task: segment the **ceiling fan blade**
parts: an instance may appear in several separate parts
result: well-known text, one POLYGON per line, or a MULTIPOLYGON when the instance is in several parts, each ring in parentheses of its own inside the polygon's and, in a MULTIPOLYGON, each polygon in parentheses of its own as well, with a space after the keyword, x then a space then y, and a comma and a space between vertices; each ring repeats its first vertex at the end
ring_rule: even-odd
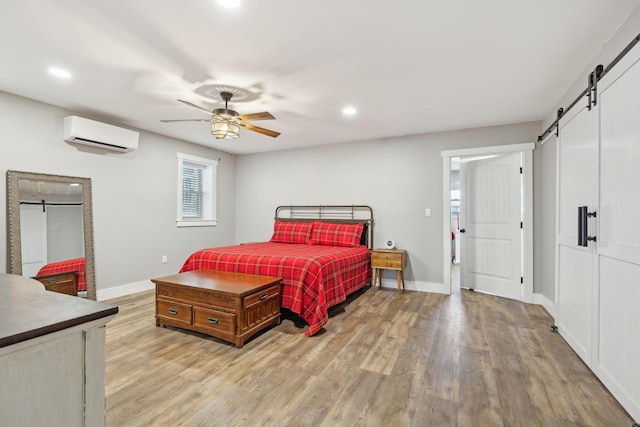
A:
POLYGON ((178 101, 189 106, 205 111, 210 114, 211 114, 211 111, 203 107, 197 105, 190 102, 178 99, 178 101))
POLYGON ((250 124, 239 122, 238 121, 238 125, 248 130, 254 131, 274 138, 279 136, 281 134, 278 132, 274 131, 256 126, 250 124))
POLYGON ((246 121, 268 120, 272 120, 276 118, 270 113, 268 112, 259 112, 261 113, 256 113, 238 116, 236 119, 246 121))
POLYGON ((173 120, 160 120, 160 121, 165 123, 174 122, 181 122, 196 121, 209 122, 212 120, 210 119, 177 119, 173 120))

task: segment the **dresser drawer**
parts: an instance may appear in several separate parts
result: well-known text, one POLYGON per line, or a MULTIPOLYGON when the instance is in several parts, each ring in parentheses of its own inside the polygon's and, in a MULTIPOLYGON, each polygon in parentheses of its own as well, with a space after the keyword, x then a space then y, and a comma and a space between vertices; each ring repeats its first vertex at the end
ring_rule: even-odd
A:
POLYGON ((271 300, 275 298, 279 299, 280 293, 280 286, 279 284, 265 290, 249 295, 244 298, 244 307, 248 309, 252 308, 256 305, 261 304, 266 304, 267 300, 271 300))
POLYGON ((403 258, 402 253, 393 253, 377 252, 373 251, 371 255, 371 262, 372 268, 403 269, 403 258))
POLYGON ((227 331, 225 332, 235 333, 236 318, 235 314, 225 312, 216 310, 206 309, 195 306, 193 307, 194 315, 194 319, 193 324, 201 328, 209 329, 213 331, 227 331))
POLYGON ((172 301, 158 299, 156 306, 156 312, 157 316, 173 320, 174 321, 186 323, 189 326, 192 322, 192 306, 172 301))

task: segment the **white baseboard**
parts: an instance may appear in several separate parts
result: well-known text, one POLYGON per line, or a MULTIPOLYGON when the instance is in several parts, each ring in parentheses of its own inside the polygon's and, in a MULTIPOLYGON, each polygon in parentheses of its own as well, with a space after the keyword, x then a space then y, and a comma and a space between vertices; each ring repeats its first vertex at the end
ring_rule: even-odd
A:
MULTIPOLYGON (((441 283, 420 281, 405 281, 405 289, 415 291, 437 293, 450 294, 450 290, 443 285, 445 284, 441 283)), ((382 288, 397 289, 397 281, 394 279, 382 279, 382 288)))
POLYGON ((533 303, 535 304, 542 305, 549 314, 555 319, 557 318, 557 311, 556 304, 548 299, 545 295, 537 293, 533 293, 533 303))
POLYGON ((154 289, 155 285, 149 280, 133 283, 102 289, 97 289, 97 300, 102 301, 124 296, 129 295, 136 293, 154 289))

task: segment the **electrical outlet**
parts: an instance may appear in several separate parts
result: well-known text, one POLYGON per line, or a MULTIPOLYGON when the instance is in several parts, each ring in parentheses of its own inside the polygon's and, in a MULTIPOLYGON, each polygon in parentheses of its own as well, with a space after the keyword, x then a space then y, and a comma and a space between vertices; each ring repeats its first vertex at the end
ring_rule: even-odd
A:
POLYGON ((430 208, 426 208, 425 211, 425 215, 426 217, 430 217, 431 215, 431 210, 430 208))
POLYGON ((163 255, 162 258, 162 262, 163 264, 168 262, 168 258, 167 255, 163 255))

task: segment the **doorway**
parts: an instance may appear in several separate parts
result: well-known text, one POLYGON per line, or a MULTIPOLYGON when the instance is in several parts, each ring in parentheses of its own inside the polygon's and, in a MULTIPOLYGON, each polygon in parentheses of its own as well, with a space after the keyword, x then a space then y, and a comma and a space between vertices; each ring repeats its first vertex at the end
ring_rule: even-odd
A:
MULTIPOLYGON (((532 151, 535 147, 534 143, 522 144, 447 151, 441 153, 443 158, 443 212, 451 212, 451 216, 445 214, 443 243, 444 253, 444 287, 451 293, 460 277, 462 285, 487 292, 532 303, 533 295, 533 239, 532 190, 533 186, 532 167, 532 151), (464 224, 464 191, 456 192, 455 182, 459 163, 456 159, 473 159, 470 163, 481 167, 470 182, 485 180, 480 186, 492 191, 501 186, 495 184, 495 179, 502 174, 505 178, 496 182, 505 181, 507 176, 514 181, 510 187, 505 185, 502 189, 511 188, 512 192, 516 186, 521 195, 518 195, 510 216, 518 215, 516 219, 510 219, 510 225, 502 230, 498 230, 495 225, 477 222, 475 229, 480 232, 498 232, 504 234, 502 242, 492 247, 490 239, 480 239, 478 235, 473 235, 476 243, 481 242, 482 251, 476 251, 483 259, 470 258, 470 263, 485 267, 492 264, 497 266, 499 274, 486 274, 490 271, 482 271, 474 277, 465 274, 465 239, 468 234, 464 224), (517 169, 517 177, 513 173, 506 175, 499 168, 505 168, 505 162, 513 163, 516 156, 522 163, 522 176, 517 169), (506 249, 508 240, 518 248, 506 249), (499 289, 511 289, 508 293, 504 293, 499 289), (506 288, 506 276, 511 280, 506 288), (456 194, 461 202, 457 207, 456 194)), ((470 257, 476 256, 471 252, 470 257)))

